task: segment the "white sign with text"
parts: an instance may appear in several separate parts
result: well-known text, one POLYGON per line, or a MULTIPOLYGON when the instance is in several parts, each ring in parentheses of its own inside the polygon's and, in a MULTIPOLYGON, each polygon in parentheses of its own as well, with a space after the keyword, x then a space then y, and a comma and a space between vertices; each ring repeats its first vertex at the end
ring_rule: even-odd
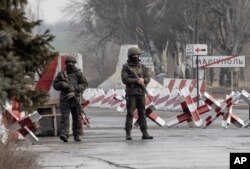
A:
MULTIPOLYGON (((245 56, 199 56, 198 59, 198 67, 202 68, 217 67, 245 67, 245 56)), ((192 63, 193 67, 196 67, 197 65, 197 57, 192 57, 192 63)))

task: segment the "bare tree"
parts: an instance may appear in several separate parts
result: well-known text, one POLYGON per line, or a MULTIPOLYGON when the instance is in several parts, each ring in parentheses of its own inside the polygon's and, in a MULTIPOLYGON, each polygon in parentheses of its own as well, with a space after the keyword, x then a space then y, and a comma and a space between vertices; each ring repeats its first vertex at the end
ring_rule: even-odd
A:
MULTIPOLYGON (((206 23, 203 25, 207 28, 204 36, 207 40, 211 42, 212 48, 216 50, 218 54, 225 55, 237 55, 242 54, 242 50, 245 45, 249 42, 250 34, 248 20, 249 22, 249 12, 250 7, 248 1, 249 0, 232 1, 234 0, 222 0, 218 1, 214 0, 209 0, 211 1, 206 1, 207 5, 210 7, 209 12, 205 19, 206 23)), ((233 70, 228 68, 221 68, 219 80, 220 85, 224 86, 228 86, 232 83, 232 78, 234 78, 235 85, 233 86, 238 87, 238 82, 240 81, 239 76, 239 72, 240 72, 239 68, 234 68, 233 70), (232 72, 234 77, 232 77, 232 72)), ((243 78, 243 74, 241 77, 243 78)))
MULTIPOLYGON (((166 1, 162 0, 153 1, 148 5, 150 14, 154 16, 157 22, 153 33, 157 35, 153 37, 153 41, 162 53, 162 45, 168 44, 167 57, 170 59, 172 55, 174 59, 174 77, 183 78, 191 78, 191 69, 190 61, 185 55, 184 51, 186 43, 195 43, 195 22, 199 15, 194 7, 201 2, 193 1, 170 0, 166 1)), ((162 61, 165 58, 161 58, 162 61)))
MULTIPOLYGON (((167 66, 166 62, 170 63, 171 67, 174 63, 174 76, 180 78, 190 78, 192 70, 190 58, 185 56, 185 45, 191 43, 205 43, 211 46, 211 50, 221 54, 234 55, 240 54, 244 46, 249 40, 249 35, 247 21, 247 12, 249 8, 248 0, 241 0, 237 1, 229 0, 191 0, 187 1, 179 0, 96 0, 73 0, 71 4, 68 6, 67 11, 71 13, 73 22, 72 26, 82 35, 89 37, 96 43, 90 45, 90 47, 100 50, 97 57, 105 60, 106 56, 100 54, 107 47, 106 43, 123 44, 129 43, 132 44, 137 44, 144 50, 150 53, 153 58, 156 75, 162 73, 169 75, 170 70, 167 66)), ((221 84, 226 84, 222 77, 229 77, 227 72, 231 72, 226 69, 221 69, 221 84)), ((102 61, 100 67, 104 65, 105 61, 102 61)))

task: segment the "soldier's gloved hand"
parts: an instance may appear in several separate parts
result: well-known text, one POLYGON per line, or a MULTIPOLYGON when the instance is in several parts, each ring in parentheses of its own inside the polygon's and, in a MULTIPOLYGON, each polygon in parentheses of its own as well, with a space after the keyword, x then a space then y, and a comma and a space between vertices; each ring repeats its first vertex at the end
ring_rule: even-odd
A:
POLYGON ((68 92, 75 92, 75 89, 73 87, 69 87, 68 90, 68 92))
POLYGON ((62 88, 65 89, 69 89, 70 87, 68 83, 64 82, 62 82, 62 88))
POLYGON ((144 78, 139 78, 137 82, 138 83, 143 86, 144 86, 144 78))
POLYGON ((76 92, 80 92, 81 90, 79 86, 76 86, 75 89, 76 92))

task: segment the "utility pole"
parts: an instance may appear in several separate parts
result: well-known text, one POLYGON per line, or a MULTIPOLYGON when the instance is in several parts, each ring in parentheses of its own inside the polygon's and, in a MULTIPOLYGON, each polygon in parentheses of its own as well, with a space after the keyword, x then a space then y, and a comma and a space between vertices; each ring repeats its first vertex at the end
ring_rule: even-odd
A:
MULTIPOLYGON (((195 18, 196 16, 195 23, 195 35, 194 40, 195 42, 193 43, 197 44, 198 42, 198 20, 199 6, 199 2, 197 2, 195 11, 196 15, 195 18)), ((198 54, 196 57, 197 64, 196 62, 196 71, 197 87, 197 97, 198 99, 199 97, 199 73, 198 58, 198 54)), ((197 108, 199 107, 199 101, 197 98, 197 108)))

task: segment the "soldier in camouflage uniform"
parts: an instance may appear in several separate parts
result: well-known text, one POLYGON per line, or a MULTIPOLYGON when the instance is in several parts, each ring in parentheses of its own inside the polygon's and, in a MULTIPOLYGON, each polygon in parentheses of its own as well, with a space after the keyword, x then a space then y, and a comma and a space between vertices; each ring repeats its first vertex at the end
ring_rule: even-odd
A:
POLYGON ((150 81, 150 77, 148 73, 148 70, 145 65, 141 64, 140 62, 139 55, 141 54, 141 50, 137 47, 133 47, 128 49, 128 58, 127 63, 124 64, 122 70, 121 75, 122 81, 126 86, 126 98, 127 104, 126 102, 127 112, 125 126, 126 136, 126 140, 132 140, 131 134, 133 119, 133 114, 136 108, 137 108, 138 112, 138 117, 139 115, 138 122, 139 126, 142 133, 142 139, 153 139, 153 137, 148 134, 147 129, 147 123, 145 115, 145 91, 142 86, 146 86, 150 81))
POLYGON ((76 62, 76 58, 73 56, 67 56, 65 62, 66 66, 65 70, 58 73, 54 81, 53 86, 56 90, 61 91, 60 94, 60 104, 61 118, 60 135, 60 139, 65 142, 68 142, 69 134, 69 119, 70 111, 72 115, 73 127, 73 132, 74 140, 77 141, 81 141, 80 137, 79 137, 81 133, 81 118, 80 114, 81 112, 79 104, 77 104, 76 99, 80 100, 81 93, 88 87, 88 83, 85 77, 80 70, 75 67, 76 62))

